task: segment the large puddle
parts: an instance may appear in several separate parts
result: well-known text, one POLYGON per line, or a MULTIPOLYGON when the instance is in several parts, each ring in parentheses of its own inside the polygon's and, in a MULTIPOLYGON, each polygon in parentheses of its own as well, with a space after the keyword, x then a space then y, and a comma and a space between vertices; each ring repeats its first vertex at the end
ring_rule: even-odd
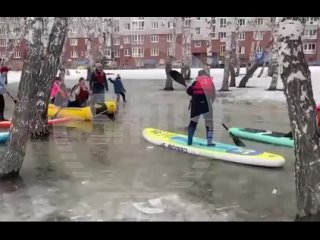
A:
MULTIPOLYGON (((11 182, 0 182, 0 220, 50 220, 54 221, 65 220, 113 220, 148 221, 160 220, 169 221, 182 221, 279 220, 292 220, 295 215, 294 162, 293 149, 247 141, 243 141, 249 148, 277 153, 284 156, 287 161, 282 169, 272 169, 236 164, 175 152, 155 146, 144 140, 141 131, 147 126, 181 133, 185 133, 189 120, 188 104, 189 98, 182 87, 177 86, 174 92, 159 91, 165 83, 161 81, 124 81, 128 94, 128 102, 124 105, 120 102, 120 113, 115 123, 103 118, 96 122, 74 122, 65 126, 56 126, 52 128, 52 135, 49 142, 31 142, 20 174, 21 178, 11 182)), ((257 128, 285 132, 289 130, 287 108, 282 103, 232 103, 232 97, 227 99, 220 97, 214 105, 215 132, 214 137, 216 141, 232 144, 232 140, 219 123, 223 122, 228 126, 257 128)), ((204 122, 200 121, 196 135, 204 138, 205 131, 204 122)), ((0 146, 0 151, 4 151, 6 146, 0 146)))

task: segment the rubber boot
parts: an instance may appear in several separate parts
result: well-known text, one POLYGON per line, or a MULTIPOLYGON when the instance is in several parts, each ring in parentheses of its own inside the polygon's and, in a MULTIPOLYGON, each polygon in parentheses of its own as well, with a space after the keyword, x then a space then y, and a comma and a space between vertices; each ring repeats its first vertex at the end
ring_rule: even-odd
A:
POLYGON ((207 146, 214 146, 216 145, 212 142, 213 138, 213 130, 209 130, 209 127, 206 127, 207 141, 207 146))
POLYGON ((196 130, 197 123, 196 123, 192 121, 190 121, 188 129, 188 145, 192 145, 193 137, 196 130))

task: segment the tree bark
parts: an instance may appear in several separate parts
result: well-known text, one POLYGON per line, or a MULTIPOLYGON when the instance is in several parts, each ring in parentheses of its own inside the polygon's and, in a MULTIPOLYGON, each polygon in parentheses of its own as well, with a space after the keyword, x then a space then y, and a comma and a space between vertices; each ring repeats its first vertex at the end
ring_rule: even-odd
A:
POLYGON ((317 125, 317 118, 316 105, 314 100, 311 79, 311 74, 304 56, 301 35, 303 30, 303 26, 298 17, 294 17, 290 20, 287 18, 280 23, 279 34, 279 54, 280 72, 284 87, 285 96, 287 101, 290 124, 293 132, 295 156, 295 178, 297 201, 297 220, 320 220, 320 177, 319 173, 320 169, 320 154, 319 131, 317 125))
MULTIPOLYGON (((237 51, 236 44, 237 46, 236 41, 237 41, 236 36, 237 35, 236 32, 232 32, 231 35, 231 54, 229 70, 230 72, 230 83, 229 87, 236 87, 236 74, 234 68, 234 64, 236 61, 236 53, 237 51)), ((235 20, 237 21, 236 17, 235 20)))
POLYGON ((273 68, 272 74, 273 72, 271 84, 270 85, 268 89, 268 90, 273 91, 275 91, 277 88, 277 83, 279 75, 279 71, 278 67, 279 67, 278 61, 273 60, 275 61, 271 62, 273 63, 272 70, 273 68))
POLYGON ((182 60, 183 58, 182 64, 181 73, 185 81, 186 80, 190 80, 191 70, 191 56, 192 58, 191 51, 191 35, 190 26, 189 24, 185 26, 185 21, 184 23, 185 18, 183 16, 182 19, 182 42, 183 40, 182 47, 182 54, 183 52, 182 60))
POLYGON ((231 79, 230 77, 230 83, 229 87, 236 87, 236 74, 233 64, 230 64, 230 70, 229 68, 230 74, 231 79))
POLYGON ((30 121, 30 135, 32 139, 39 139, 46 138, 50 135, 48 127, 48 118, 47 114, 48 108, 48 103, 50 96, 50 92, 53 81, 57 73, 60 62, 60 58, 66 37, 67 33, 68 19, 67 17, 55 17, 48 44, 46 56, 44 57, 44 61, 42 62, 40 71, 39 80, 37 87, 33 88, 33 96, 35 96, 34 103, 34 107, 31 112, 32 117, 30 121))
POLYGON ((264 72, 265 67, 266 65, 266 61, 264 61, 260 72, 258 76, 258 78, 260 78, 264 72))
POLYGON ((221 89, 218 91, 229 91, 228 85, 229 80, 230 64, 231 46, 231 33, 228 33, 228 35, 226 43, 225 54, 224 69, 224 73, 222 85, 221 89))
POLYGON ((236 77, 238 77, 240 73, 240 58, 239 45, 240 47, 239 42, 240 34, 239 29, 240 27, 238 22, 238 18, 236 18, 236 46, 236 74, 235 72, 236 77))
POLYGON ((212 17, 210 17, 206 19, 206 21, 208 32, 206 42, 206 63, 203 68, 207 73, 210 77, 210 71, 212 63, 212 34, 214 30, 212 22, 212 17))
POLYGON ((4 156, 0 160, 0 178, 13 177, 17 176, 22 165, 26 151, 26 147, 29 139, 29 126, 30 112, 33 107, 32 102, 32 88, 37 85, 40 68, 43 49, 41 38, 43 30, 43 17, 28 17, 28 26, 30 23, 30 29, 27 38, 28 42, 26 59, 25 59, 22 71, 18 94, 18 101, 15 107, 12 121, 13 125, 10 131, 9 141, 7 150, 4 156))
POLYGON ((164 91, 172 91, 174 90, 173 85, 173 81, 171 76, 169 73, 172 69, 172 63, 175 57, 175 55, 176 47, 175 49, 176 44, 177 32, 176 34, 177 20, 178 16, 173 19, 174 25, 175 23, 172 33, 172 43, 170 44, 168 60, 167 61, 165 69, 166 75, 166 79, 164 91))

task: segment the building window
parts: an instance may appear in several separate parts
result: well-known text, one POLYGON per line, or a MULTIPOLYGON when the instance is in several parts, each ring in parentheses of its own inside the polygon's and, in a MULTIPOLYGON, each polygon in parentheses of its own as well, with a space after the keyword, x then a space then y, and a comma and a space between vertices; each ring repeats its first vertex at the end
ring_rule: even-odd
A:
POLYGON ((90 40, 86 39, 85 40, 85 45, 88 45, 88 41, 90 40))
POLYGON ((158 43, 159 41, 159 36, 157 35, 151 35, 150 38, 150 42, 154 43, 158 43))
POLYGON ((131 24, 130 23, 126 23, 125 26, 125 30, 130 30, 131 28, 131 24))
POLYGON ((245 47, 243 46, 239 46, 238 48, 238 52, 241 54, 245 54, 245 47))
POLYGON ((173 42, 173 35, 167 35, 167 42, 173 42))
POLYGON ((245 33, 244 32, 240 32, 239 35, 239 40, 245 40, 245 33))
POLYGON ((70 46, 77 46, 78 44, 78 39, 70 39, 70 46))
POLYGON ((15 40, 17 39, 13 40, 13 43, 14 47, 20 47, 20 40, 15 40))
POLYGON ((151 24, 151 28, 154 29, 159 29, 159 23, 157 22, 152 22, 151 24))
POLYGON ((211 24, 214 25, 216 24, 216 18, 215 17, 211 17, 211 24))
POLYGON ((0 23, 4 23, 6 20, 6 18, 4 17, 0 17, 0 23))
POLYGON ((5 52, 0 52, 0 56, 1 58, 5 57, 5 52))
POLYGON ((106 52, 107 59, 108 57, 110 60, 111 56, 111 49, 107 49, 106 52))
POLYGON ((144 20, 144 17, 131 17, 132 22, 133 21, 144 20))
POLYGON ((220 18, 220 27, 222 28, 226 27, 226 25, 227 19, 225 18, 220 18))
POLYGON ((262 53, 262 46, 259 46, 256 52, 257 53, 262 53))
POLYGON ((144 17, 136 17, 138 18, 133 18, 132 23, 131 21, 131 26, 133 31, 140 30, 138 31, 143 30, 144 30, 144 17))
POLYGON ((201 41, 197 41, 196 43, 195 41, 195 47, 201 47, 201 41))
POLYGON ((225 52, 226 46, 224 45, 220 45, 220 54, 224 54, 225 52))
POLYGON ((6 29, 2 27, 1 29, 0 27, 0 34, 2 35, 6 34, 6 29))
POLYGON ((71 51, 71 58, 78 58, 78 52, 76 51, 71 51))
POLYGON ((130 44, 130 36, 125 36, 124 39, 124 43, 126 44, 130 44))
POLYGON ((226 32, 219 32, 219 38, 222 39, 226 39, 226 32))
POLYGON ((185 27, 190 27, 191 25, 191 19, 192 18, 188 17, 189 18, 185 17, 184 24, 185 27))
POLYGON ((119 26, 117 26, 114 28, 114 32, 119 32, 120 30, 119 26))
POLYGON ((169 29, 173 29, 175 27, 175 23, 173 22, 168 22, 168 27, 169 29))
POLYGON ((3 40, 0 40, 0 47, 7 47, 7 42, 4 38, 3 40))
POLYGON ((196 17, 196 20, 200 20, 202 18, 200 17, 196 17))
POLYGON ((143 44, 144 42, 144 36, 142 35, 132 35, 132 44, 143 44))
POLYGON ((21 58, 20 52, 19 51, 15 51, 14 54, 14 58, 17 59, 21 58))
POLYGON ((246 23, 245 19, 241 18, 242 19, 238 19, 238 25, 241 26, 245 26, 245 21, 246 23))
POLYGON ((255 40, 263 40, 263 32, 255 32, 255 40))
POLYGON ((14 22, 18 22, 19 20, 19 18, 17 17, 12 17, 12 21, 14 22))
POLYGON ((315 54, 316 52, 316 44, 314 43, 307 43, 303 44, 304 53, 307 54, 315 54))
POLYGON ((316 39, 317 34, 317 30, 315 29, 311 29, 313 30, 305 30, 304 35, 309 38, 313 38, 316 39))
POLYGON ((124 55, 125 57, 129 57, 130 55, 130 49, 124 49, 124 55))
POLYGON ((120 57, 120 53, 119 50, 115 50, 117 51, 114 51, 114 56, 115 58, 119 58, 120 57))
POLYGON ((114 38, 114 45, 120 45, 120 39, 121 38, 118 37, 114 38))
POLYGON ((312 25, 317 25, 318 20, 317 19, 316 17, 310 17, 309 20, 309 24, 312 25))
POLYGON ((71 28, 70 26, 69 31, 71 34, 76 32, 74 28, 72 26, 71 28))
POLYGON ((159 56, 159 49, 151 49, 151 54, 149 55, 154 56, 159 56))
POLYGON ((144 49, 141 47, 136 47, 132 48, 132 57, 144 57, 144 49))
POLYGON ((200 30, 201 32, 200 28, 196 28, 196 34, 200 34, 200 30))
POLYGON ((264 19, 262 18, 257 18, 256 21, 256 25, 260 26, 264 24, 264 19))
POLYGON ((167 51, 167 56, 170 56, 170 48, 168 48, 167 51))

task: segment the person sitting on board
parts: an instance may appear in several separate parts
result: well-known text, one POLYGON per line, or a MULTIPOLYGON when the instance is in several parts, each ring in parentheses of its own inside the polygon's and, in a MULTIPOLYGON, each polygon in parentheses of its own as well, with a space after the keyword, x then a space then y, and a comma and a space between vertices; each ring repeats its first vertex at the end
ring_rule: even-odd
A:
POLYGON ((61 80, 59 77, 56 77, 54 81, 53 85, 51 89, 50 100, 51 103, 54 103, 55 102, 55 98, 60 88, 61 80))
POLYGON ((191 105, 191 113, 190 115, 191 119, 188 128, 188 145, 192 145, 193 138, 200 116, 203 115, 204 117, 206 127, 207 145, 210 146, 214 146, 216 145, 212 142, 213 138, 213 134, 214 128, 213 119, 212 104, 215 99, 215 87, 212 78, 207 75, 206 71, 200 70, 196 79, 192 84, 192 85, 187 88, 187 94, 192 96, 191 105))
POLYGON ((110 79, 112 78, 107 79, 112 83, 113 83, 114 87, 114 93, 116 94, 117 98, 117 103, 119 103, 120 99, 120 94, 122 97, 124 102, 126 102, 126 98, 125 93, 126 91, 122 83, 121 78, 119 74, 117 74, 117 76, 115 80, 110 79))
POLYGON ((3 96, 6 92, 7 91, 6 88, 6 82, 5 84, 6 79, 2 71, 2 69, 0 69, 0 121, 9 121, 4 117, 5 101, 4 96, 3 96))
POLYGON ((87 86, 86 85, 85 80, 82 76, 79 80, 79 83, 77 84, 72 88, 69 100, 70 100, 68 106, 69 107, 83 107, 87 106, 87 102, 89 97, 89 90, 87 86))
POLYGON ((64 83, 63 82, 60 86, 55 98, 54 104, 57 106, 62 107, 67 107, 69 102, 68 93, 67 89, 64 83))

